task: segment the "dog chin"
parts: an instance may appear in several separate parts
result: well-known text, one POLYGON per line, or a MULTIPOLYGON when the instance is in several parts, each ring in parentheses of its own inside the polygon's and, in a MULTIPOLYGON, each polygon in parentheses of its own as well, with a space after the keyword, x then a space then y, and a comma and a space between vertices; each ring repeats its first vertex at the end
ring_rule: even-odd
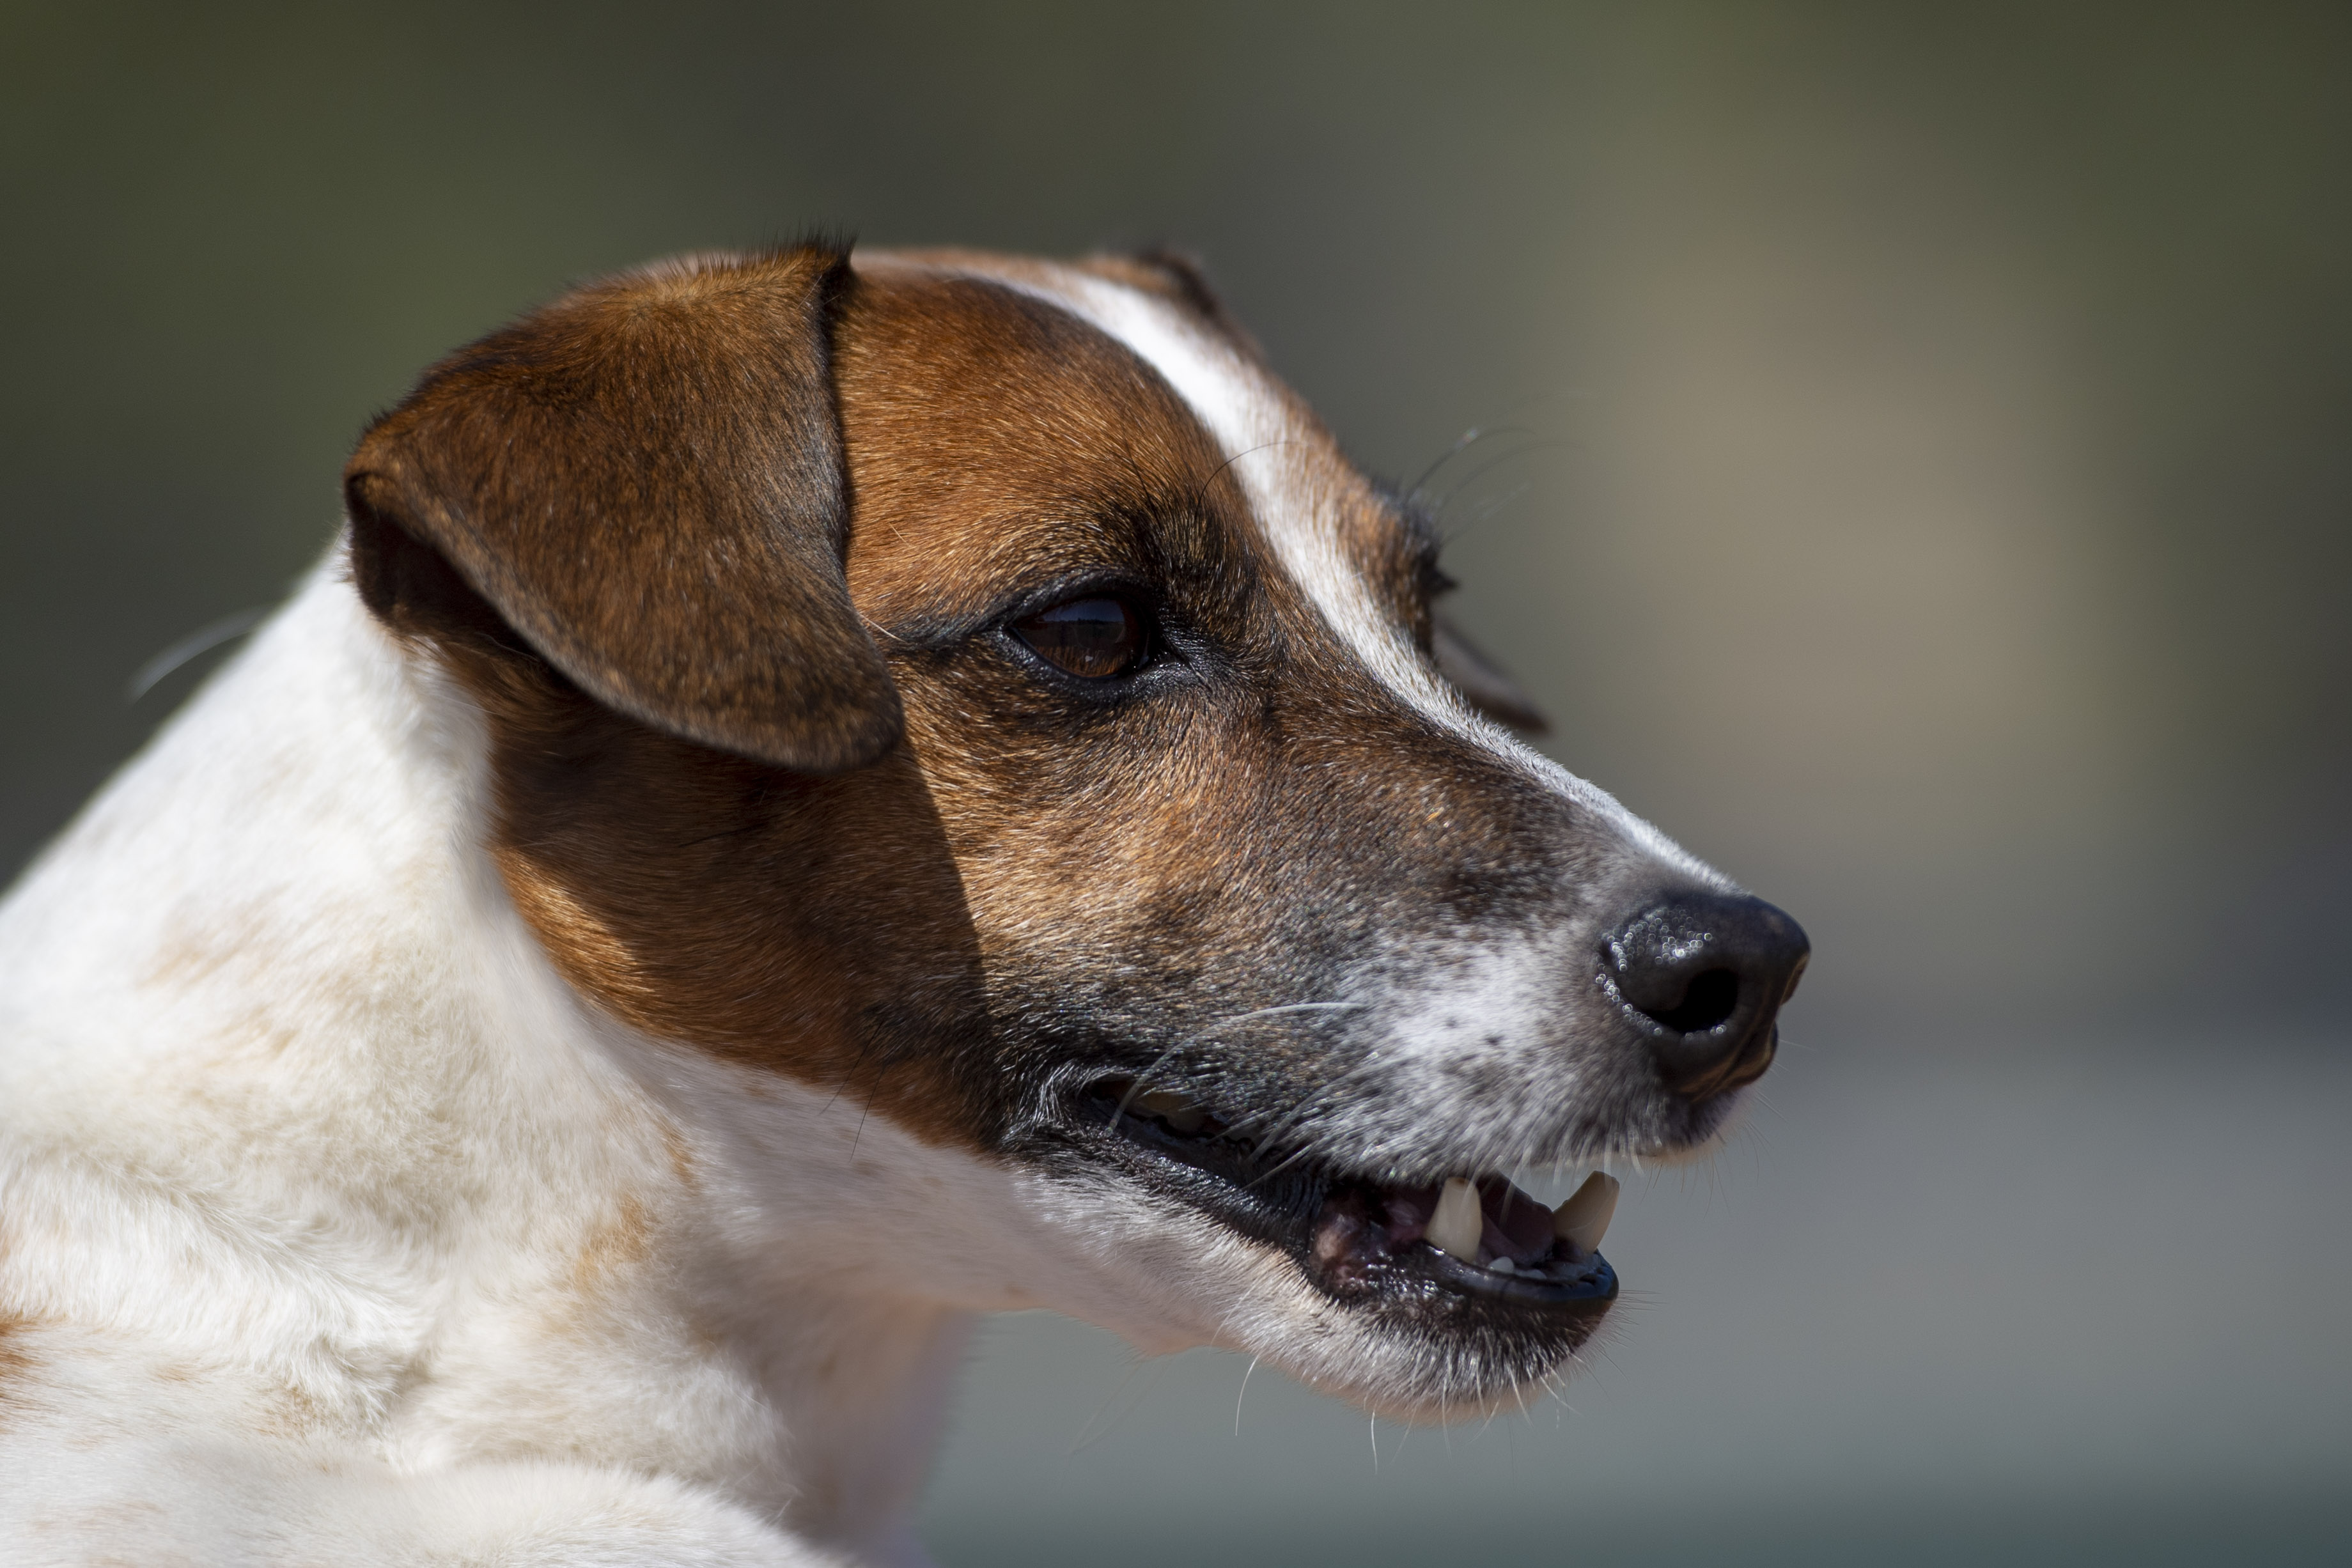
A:
MULTIPOLYGON (((1119 1104, 1129 1096, 1116 1082, 1102 1087, 1093 1120, 1026 1185, 1033 1213, 1056 1239, 1050 1250, 1075 1265, 1043 1292, 1045 1303, 1117 1333, 1148 1354, 1208 1343, 1253 1355, 1320 1391, 1384 1416, 1421 1423, 1485 1415, 1568 1368, 1611 1312, 1619 1283, 1589 1224, 1581 1230, 1495 1172, 1456 1181, 1386 1181, 1307 1161, 1257 1160, 1218 1136, 1217 1120, 1160 1097, 1158 1111, 1119 1104)), ((1613 1202, 1614 1181, 1596 1178, 1613 1202)))
POLYGON ((1053 1249, 1074 1265, 1041 1291, 1039 1302, 1115 1333, 1145 1354, 1163 1354, 1206 1343, 1248 1354, 1322 1393, 1383 1417, 1423 1425, 1474 1418, 1525 1397, 1526 1390, 1566 1372, 1601 1323, 1615 1285, 1570 1310, 1551 1302, 1528 1306, 1444 1287, 1433 1263, 1381 1289, 1335 1290, 1287 1249, 1248 1239, 1195 1209, 1139 1190, 1135 1184, 1098 1174, 1042 1181, 1030 1188, 1036 1213, 1060 1242, 1053 1249))

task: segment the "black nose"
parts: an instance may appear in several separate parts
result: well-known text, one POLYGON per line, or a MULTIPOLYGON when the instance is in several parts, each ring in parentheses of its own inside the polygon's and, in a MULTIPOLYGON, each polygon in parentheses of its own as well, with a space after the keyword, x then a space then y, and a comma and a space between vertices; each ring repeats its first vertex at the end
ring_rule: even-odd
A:
POLYGON ((1769 1067, 1777 1046, 1776 1012, 1795 988, 1811 950, 1805 933, 1784 911, 1754 897, 1679 889, 1646 904, 1606 937, 1602 956, 1603 977, 1642 1026, 1666 1085, 1687 1098, 1703 1099, 1751 1082, 1769 1067))

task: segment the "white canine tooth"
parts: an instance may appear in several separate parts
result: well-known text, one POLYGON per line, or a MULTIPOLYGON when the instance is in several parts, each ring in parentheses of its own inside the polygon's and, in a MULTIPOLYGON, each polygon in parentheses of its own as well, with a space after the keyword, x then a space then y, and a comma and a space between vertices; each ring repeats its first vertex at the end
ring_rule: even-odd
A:
POLYGON ((1516 1273, 1517 1268, 1515 1260, 1507 1256, 1499 1256, 1486 1266, 1491 1271, 1506 1274, 1516 1273))
POLYGON ((1188 1134, 1198 1132, 1204 1120, 1204 1113, 1190 1097, 1171 1091, 1153 1090, 1139 1095, 1135 1103, 1140 1110, 1160 1117, 1178 1132, 1188 1134))
POLYGON ((1606 1174, 1596 1172, 1554 1210, 1554 1232, 1578 1252, 1588 1253, 1596 1250, 1611 1222, 1620 1190, 1619 1181, 1606 1174))
POLYGON ((1458 1176, 1446 1179, 1434 1210, 1424 1229, 1424 1238, 1431 1245, 1464 1261, 1475 1264, 1484 1227, 1484 1217, 1478 1194, 1469 1180, 1458 1176))

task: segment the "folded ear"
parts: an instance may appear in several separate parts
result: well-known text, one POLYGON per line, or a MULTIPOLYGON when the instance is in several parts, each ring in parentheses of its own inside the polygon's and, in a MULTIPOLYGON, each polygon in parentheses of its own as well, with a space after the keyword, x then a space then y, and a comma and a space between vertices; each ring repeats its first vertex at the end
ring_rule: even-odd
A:
POLYGON ((399 630, 446 565, 544 661, 604 705, 664 731, 799 771, 833 772, 871 762, 897 744, 903 718, 885 664, 851 604, 845 571, 848 495, 830 369, 830 330, 837 299, 851 282, 845 253, 813 246, 758 256, 667 264, 585 287, 447 358, 366 433, 344 474, 355 579, 371 609, 399 630))

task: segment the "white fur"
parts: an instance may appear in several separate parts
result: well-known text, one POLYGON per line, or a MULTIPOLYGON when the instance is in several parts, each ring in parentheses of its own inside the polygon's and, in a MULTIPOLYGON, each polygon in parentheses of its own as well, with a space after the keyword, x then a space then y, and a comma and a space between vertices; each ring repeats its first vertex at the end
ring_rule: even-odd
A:
POLYGON ((907 1294, 854 1260, 952 1243, 958 1222, 1002 1206, 1003 1176, 869 1124, 854 1166, 807 1153, 850 1144, 858 1108, 785 1094, 764 1134, 807 1140, 782 1175, 723 1122, 696 1124, 663 1097, 661 1055, 600 1023, 552 974, 478 849, 483 739, 468 704, 374 626, 337 570, 326 570, 41 859, 0 914, 0 1314, 27 1321, 0 1343, 29 1364, 0 1382, 0 1537, 27 1562, 79 1562, 152 1514, 187 1563, 271 1560, 257 1542, 348 1563, 646 1561, 629 1541, 667 1542, 661 1561, 760 1563, 919 1560, 904 1530, 964 1320, 950 1302, 907 1294), (885 1248, 874 1239, 929 1211, 937 1224, 885 1248))

